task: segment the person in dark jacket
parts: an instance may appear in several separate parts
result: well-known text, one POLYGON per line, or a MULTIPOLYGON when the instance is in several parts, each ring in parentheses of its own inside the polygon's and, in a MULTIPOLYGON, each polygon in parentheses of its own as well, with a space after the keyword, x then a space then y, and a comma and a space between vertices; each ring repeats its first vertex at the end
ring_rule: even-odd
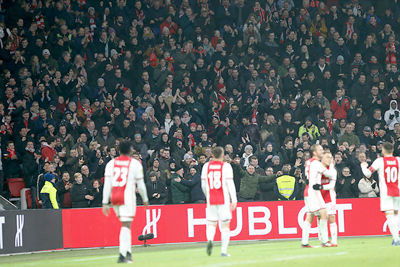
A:
MULTIPOLYGON (((264 201, 271 201, 275 200, 274 187, 275 183, 273 179, 272 181, 267 181, 265 182, 263 181, 259 183, 259 192, 260 190, 259 200, 264 201)), ((273 171, 272 167, 270 167, 266 169, 265 174, 266 176, 270 176, 273 175, 273 171)))
POLYGON ((167 190, 166 186, 164 182, 158 178, 158 176, 157 172, 153 171, 152 170, 149 174, 149 180, 146 185, 149 201, 151 205, 164 204, 167 202, 168 198, 167 190))
POLYGON ((357 197, 359 193, 358 186, 358 181, 351 175, 350 170, 348 167, 344 167, 342 171, 342 175, 338 179, 336 183, 336 186, 337 198, 355 198, 357 197))
POLYGON ((194 203, 205 203, 205 197, 201 187, 201 177, 199 173, 197 172, 196 168, 192 167, 191 169, 190 167, 190 178, 181 180, 181 184, 182 184, 190 188, 191 188, 191 202, 194 203))
POLYGON ((72 186, 72 184, 70 180, 70 176, 69 172, 65 171, 62 174, 62 179, 56 183, 56 186, 59 203, 62 208, 71 208, 71 195, 70 190, 72 186))
POLYGON ((175 172, 171 174, 171 179, 170 177, 171 183, 172 204, 182 204, 189 201, 190 199, 190 188, 180 183, 183 178, 184 171, 183 166, 178 165, 175 172))
POLYGON ((91 194, 93 198, 94 199, 90 201, 90 207, 102 207, 102 194, 103 196, 102 188, 101 184, 99 180, 95 179, 92 184, 91 194))
POLYGON ((81 174, 79 173, 75 173, 74 176, 75 182, 72 186, 70 192, 71 192, 72 208, 87 208, 88 206, 88 201, 90 200, 94 200, 94 198, 90 193, 88 187, 83 183, 83 179, 81 174))

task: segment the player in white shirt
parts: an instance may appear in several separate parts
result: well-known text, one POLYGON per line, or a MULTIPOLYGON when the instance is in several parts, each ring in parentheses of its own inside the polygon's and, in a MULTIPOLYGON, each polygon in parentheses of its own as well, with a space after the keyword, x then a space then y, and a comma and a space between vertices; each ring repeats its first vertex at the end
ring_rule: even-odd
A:
POLYGON ((230 221, 232 217, 232 213, 236 208, 237 202, 236 191, 233 179, 233 171, 231 165, 223 161, 224 159, 224 151, 222 147, 216 147, 212 149, 213 159, 202 167, 201 180, 202 189, 206 197, 207 202, 206 213, 207 227, 206 225, 207 247, 207 254, 211 255, 212 251, 213 241, 216 231, 217 223, 219 220, 221 232, 221 256, 230 256, 227 252, 227 250, 230 238, 230 221))
MULTIPOLYGON (((337 247, 337 241, 338 233, 336 221, 336 193, 335 188, 337 177, 337 172, 334 167, 332 170, 336 174, 330 178, 322 175, 321 182, 323 189, 321 189, 321 193, 325 203, 328 217, 329 227, 331 235, 331 247, 337 247)), ((330 170, 332 161, 333 161, 331 152, 324 152, 321 162, 323 166, 330 170)), ((318 225, 320 222, 320 218, 318 218, 318 225)), ((322 234, 319 234, 320 239, 322 234)))
POLYGON ((399 235, 398 220, 400 205, 400 188, 399 184, 400 164, 400 159, 393 156, 394 147, 390 142, 384 142, 382 150, 383 157, 377 158, 368 169, 368 162, 362 162, 361 167, 364 175, 369 179, 374 171, 378 171, 380 192, 380 210, 385 213, 388 226, 393 238, 392 245, 395 246, 400 246, 399 235))
POLYGON ((302 247, 307 248, 313 247, 308 244, 309 238, 309 232, 316 213, 320 216, 319 230, 321 234, 322 247, 331 247, 328 237, 327 218, 327 212, 325 203, 320 190, 324 188, 321 184, 322 174, 326 177, 332 178, 337 174, 333 166, 329 170, 325 167, 324 167, 320 161, 322 159, 324 152, 321 145, 313 145, 311 148, 312 158, 305 163, 305 172, 309 183, 306 187, 304 193, 304 199, 307 210, 306 220, 304 223, 302 231, 302 247))
POLYGON ((110 201, 115 212, 122 224, 119 239, 119 251, 120 253, 118 263, 132 263, 131 250, 131 232, 130 227, 136 212, 136 186, 146 208, 148 204, 148 198, 143 178, 143 168, 141 162, 129 156, 131 152, 131 144, 127 141, 122 141, 119 146, 120 150, 120 156, 108 162, 105 169, 105 176, 103 192, 103 212, 107 217, 109 214, 109 207, 110 201))

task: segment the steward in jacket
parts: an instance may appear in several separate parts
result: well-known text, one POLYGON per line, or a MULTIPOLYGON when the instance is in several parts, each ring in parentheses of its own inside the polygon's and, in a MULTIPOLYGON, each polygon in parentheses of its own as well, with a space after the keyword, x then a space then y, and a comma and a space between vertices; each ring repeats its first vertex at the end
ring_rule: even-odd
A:
POLYGON ((57 189, 55 188, 55 184, 56 178, 54 174, 50 173, 47 173, 44 175, 45 183, 43 187, 40 192, 42 201, 42 204, 43 208, 48 209, 59 209, 59 206, 57 200, 57 189))

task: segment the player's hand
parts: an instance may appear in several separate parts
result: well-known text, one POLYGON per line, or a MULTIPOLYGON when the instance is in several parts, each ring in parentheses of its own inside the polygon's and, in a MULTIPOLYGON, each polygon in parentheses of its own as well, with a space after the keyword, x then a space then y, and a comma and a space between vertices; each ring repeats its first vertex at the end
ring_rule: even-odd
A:
POLYGON ((362 168, 368 168, 368 163, 367 162, 363 162, 360 164, 362 168))
POLYGON ((110 212, 110 207, 108 205, 104 205, 102 209, 103 214, 106 216, 108 216, 110 212))
POLYGON ((145 208, 146 211, 148 207, 148 202, 143 202, 143 205, 145 208))
POLYGON ((316 190, 322 190, 323 186, 320 184, 315 184, 314 186, 313 184, 313 189, 316 190))
POLYGON ((236 209, 237 205, 236 201, 235 203, 231 203, 230 206, 231 212, 232 212, 236 209))

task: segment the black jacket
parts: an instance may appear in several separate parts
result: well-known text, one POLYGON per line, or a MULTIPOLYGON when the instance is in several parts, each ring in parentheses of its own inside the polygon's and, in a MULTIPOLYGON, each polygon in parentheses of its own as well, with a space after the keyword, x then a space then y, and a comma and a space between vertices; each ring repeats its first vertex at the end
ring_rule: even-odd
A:
POLYGON ((88 201, 89 200, 85 199, 85 195, 87 195, 90 193, 87 187, 88 186, 83 183, 81 184, 74 183, 70 190, 71 194, 72 206, 72 208, 86 208, 90 205, 88 205, 88 201))
POLYGON ((166 203, 168 199, 167 188, 165 184, 162 180, 158 179, 154 182, 153 182, 149 180, 146 185, 147 189, 148 199, 149 197, 149 202, 151 205, 164 204, 166 203), (155 193, 160 194, 160 197, 158 198, 153 197, 153 193, 154 195, 155 193))
POLYGON ((187 180, 182 179, 181 182, 182 184, 187 186, 191 188, 191 202, 194 202, 200 200, 205 200, 205 197, 201 187, 201 179, 200 174, 196 173, 191 179, 187 180))

